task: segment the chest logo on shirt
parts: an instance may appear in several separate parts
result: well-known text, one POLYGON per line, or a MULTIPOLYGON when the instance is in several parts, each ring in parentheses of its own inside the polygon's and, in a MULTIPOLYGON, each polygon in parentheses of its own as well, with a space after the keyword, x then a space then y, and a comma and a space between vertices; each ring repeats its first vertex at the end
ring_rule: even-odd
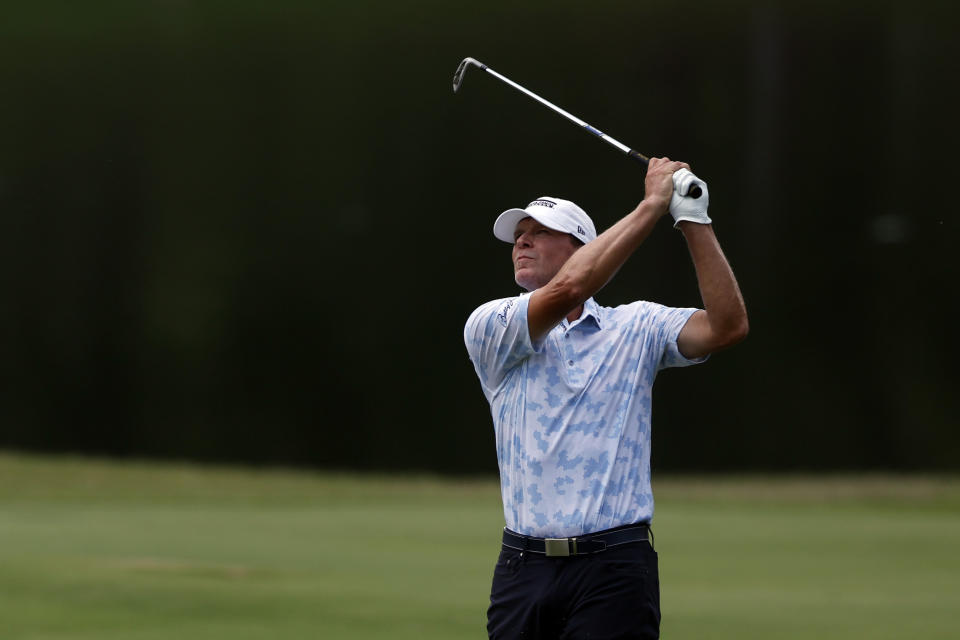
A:
POLYGON ((509 310, 513 305, 515 301, 513 300, 508 300, 502 309, 497 315, 497 320, 505 327, 507 324, 507 315, 509 310))

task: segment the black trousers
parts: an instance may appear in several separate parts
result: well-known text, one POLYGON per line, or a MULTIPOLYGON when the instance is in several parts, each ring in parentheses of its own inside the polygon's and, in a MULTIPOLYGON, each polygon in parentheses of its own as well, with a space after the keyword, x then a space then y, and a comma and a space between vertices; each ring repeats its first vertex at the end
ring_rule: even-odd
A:
POLYGON ((555 557, 503 547, 495 568, 488 612, 487 630, 490 640, 520 639, 529 640, 572 640, 659 639, 660 604, 657 554, 647 541, 621 545, 592 555, 555 557))

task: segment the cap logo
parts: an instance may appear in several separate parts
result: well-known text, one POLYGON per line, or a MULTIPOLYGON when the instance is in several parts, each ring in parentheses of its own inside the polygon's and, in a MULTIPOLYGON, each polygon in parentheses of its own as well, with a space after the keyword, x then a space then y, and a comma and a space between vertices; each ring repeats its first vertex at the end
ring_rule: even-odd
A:
POLYGON ((538 206, 544 206, 550 208, 556 207, 556 203, 552 201, 544 199, 539 199, 530 203, 527 207, 538 206))
POLYGON ((577 233, 581 234, 582 235, 586 235, 584 230, 583 229, 579 224, 577 227, 577 233))

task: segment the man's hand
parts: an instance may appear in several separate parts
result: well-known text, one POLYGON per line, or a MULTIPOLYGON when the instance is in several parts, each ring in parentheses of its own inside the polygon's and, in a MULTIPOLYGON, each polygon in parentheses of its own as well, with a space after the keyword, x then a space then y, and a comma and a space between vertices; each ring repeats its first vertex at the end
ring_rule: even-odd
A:
POLYGON ((687 221, 702 224, 710 224, 712 221, 707 214, 709 195, 706 183, 693 174, 688 166, 677 171, 672 175, 672 183, 674 188, 668 209, 675 220, 674 228, 678 227, 680 221, 687 221), (695 198, 680 194, 687 194, 694 185, 700 186, 702 193, 701 197, 695 198))
POLYGON ((686 169, 689 174, 689 164, 672 160, 665 158, 650 158, 645 181, 645 200, 652 204, 660 216, 665 215, 671 202, 671 197, 674 193, 674 184, 673 176, 678 172, 686 169))

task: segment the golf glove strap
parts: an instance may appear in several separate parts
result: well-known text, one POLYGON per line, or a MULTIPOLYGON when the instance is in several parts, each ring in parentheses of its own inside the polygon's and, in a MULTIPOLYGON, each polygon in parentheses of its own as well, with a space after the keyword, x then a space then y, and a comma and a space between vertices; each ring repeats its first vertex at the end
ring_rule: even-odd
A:
POLYGON ((669 210, 675 221, 674 227, 678 228, 679 221, 688 221, 700 224, 710 224, 712 221, 707 214, 709 199, 707 184, 686 168, 676 171, 673 175, 674 191, 670 200, 669 210), (698 198, 684 197, 694 185, 699 185, 703 194, 698 198))

